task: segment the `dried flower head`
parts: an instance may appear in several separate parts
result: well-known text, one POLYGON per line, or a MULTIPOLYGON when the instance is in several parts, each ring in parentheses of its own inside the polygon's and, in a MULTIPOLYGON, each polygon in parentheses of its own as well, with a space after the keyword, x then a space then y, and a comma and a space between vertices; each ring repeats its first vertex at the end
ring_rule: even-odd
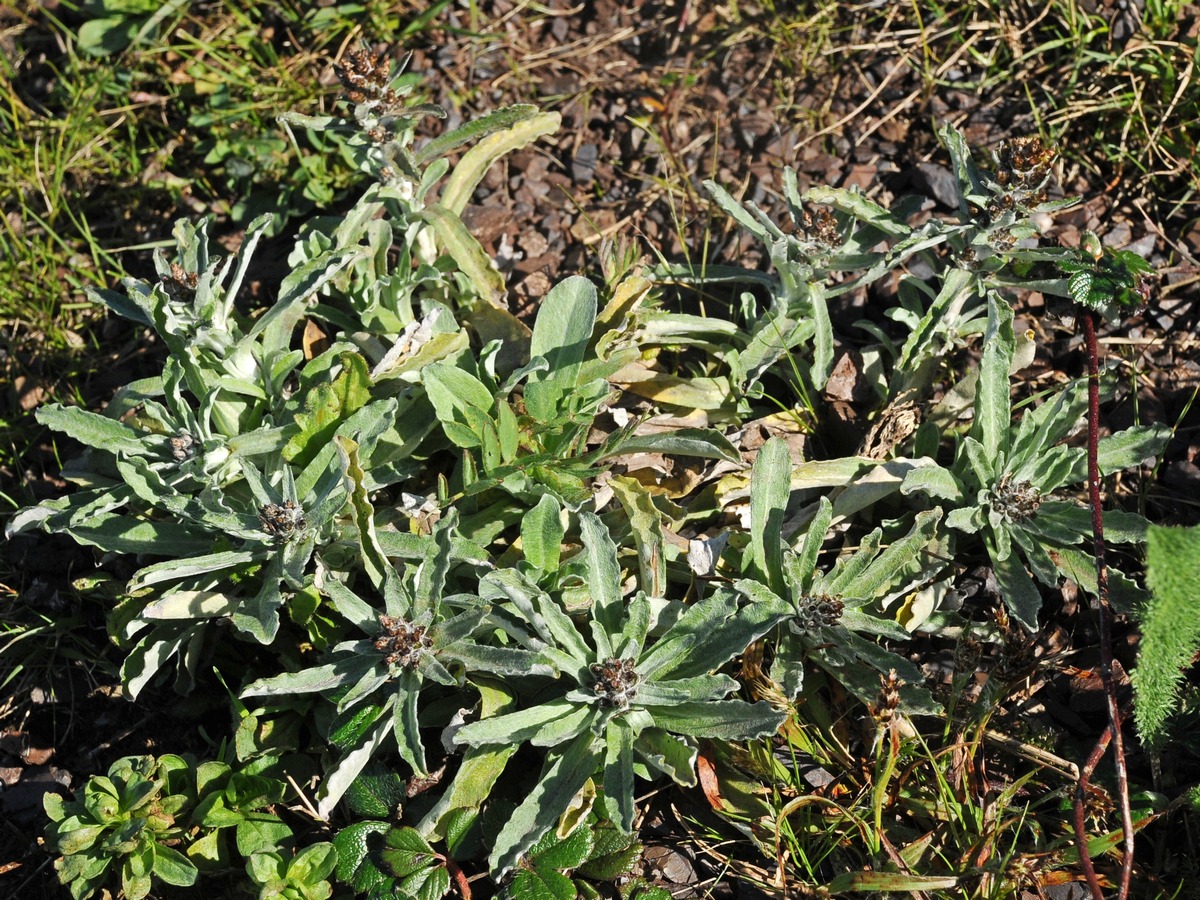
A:
POLYGON ((593 685, 593 691, 601 700, 602 704, 624 710, 637 692, 637 685, 640 679, 634 668, 635 662, 633 658, 625 659, 609 658, 603 663, 591 664, 590 669, 597 678, 593 685))
POLYGON ((1056 155, 1053 149, 1045 146, 1037 136, 1028 136, 1002 141, 997 152, 998 171, 997 178, 1000 184, 1031 188, 1040 186, 1049 175, 1056 155))
POLYGON ((1051 178, 1055 152, 1046 146, 1036 137, 1023 137, 1002 141, 995 155, 997 164, 996 181, 999 186, 987 207, 988 217, 994 222, 1012 212, 1025 212, 1045 202, 1048 198, 1046 187, 1051 178))
POLYGON ((260 510, 259 517, 263 530, 274 537, 287 539, 297 532, 305 530, 308 524, 301 508, 292 501, 288 500, 281 504, 270 503, 263 506, 260 510))
POLYGON ((1005 877, 1015 885, 1026 886, 1035 886, 1038 882, 1038 875, 1053 863, 1053 856, 1041 854, 1033 855, 1020 854, 1013 857, 1005 867, 1005 877))
POLYGON ((822 208, 817 211, 815 217, 807 211, 803 211, 802 223, 805 234, 808 239, 830 251, 840 245, 842 239, 835 216, 827 209, 822 208))
POLYGON ((1006 473, 991 493, 991 507, 1010 523, 1018 523, 1026 521, 1035 515, 1042 501, 1040 493, 1029 480, 1012 483, 1010 473, 1006 473))
POLYGON ((840 620, 844 610, 844 603, 840 598, 825 594, 800 597, 795 622, 804 630, 809 630, 821 627, 830 627, 837 624, 840 620))
POLYGON ((163 277, 161 283, 171 301, 178 303, 188 302, 194 297, 198 284, 198 273, 190 272, 174 261, 170 266, 170 275, 163 277))
POLYGON ((875 702, 868 707, 871 715, 882 727, 890 724, 894 718, 901 702, 900 689, 905 683, 897 674, 893 668, 886 676, 880 675, 881 688, 875 702))
POLYGON ((399 99, 389 87, 391 76, 390 64, 384 56, 375 57, 363 48, 349 53, 335 69, 340 80, 347 91, 347 99, 356 104, 374 102, 389 105, 396 103, 399 99))
POLYGON ((432 647, 432 641, 426 631, 425 626, 415 625, 403 618, 381 615, 378 619, 385 633, 374 641, 374 648, 382 653, 388 666, 412 669, 416 667, 424 653, 432 647))
POLYGON ((180 462, 186 461, 194 455, 196 442, 192 434, 185 430, 180 430, 177 435, 170 437, 169 442, 173 458, 180 462))
POLYGON ((1103 828, 1108 817, 1116 808, 1111 795, 1102 787, 1093 783, 1088 783, 1085 788, 1084 807, 1086 818, 1097 828, 1103 828))

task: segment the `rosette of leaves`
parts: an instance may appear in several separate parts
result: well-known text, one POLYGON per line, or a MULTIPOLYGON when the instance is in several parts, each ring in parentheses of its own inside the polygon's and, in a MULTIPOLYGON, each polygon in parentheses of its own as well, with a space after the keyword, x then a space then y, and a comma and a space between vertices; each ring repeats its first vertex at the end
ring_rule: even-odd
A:
POLYGON ((114 880, 118 872, 123 895, 131 900, 140 900, 149 894, 155 880, 182 888, 194 884, 199 873, 196 865, 175 847, 186 833, 186 819, 195 799, 195 785, 191 780, 189 763, 180 756, 168 755, 157 760, 153 757, 126 757, 116 761, 105 776, 93 776, 84 786, 81 796, 68 802, 55 793, 45 794, 44 805, 51 822, 45 833, 49 846, 63 855, 55 861, 55 869, 75 900, 89 897, 114 880))
POLYGON ((329 661, 307 669, 258 680, 243 690, 242 697, 323 693, 336 702, 329 738, 344 749, 340 759, 327 771, 318 794, 318 812, 327 816, 371 759, 391 744, 418 777, 427 775, 419 708, 423 690, 430 687, 461 688, 468 673, 503 675, 549 674, 552 670, 535 651, 487 642, 490 607, 472 596, 442 597, 451 556, 451 537, 457 518, 451 511, 426 542, 425 557, 404 581, 367 537, 367 569, 382 594, 382 605, 369 601, 331 576, 321 584, 336 612, 368 637, 338 643, 329 653, 329 661))
POLYGON ((134 696, 165 661, 178 654, 185 686, 198 666, 208 622, 223 616, 260 643, 271 642, 279 626, 279 610, 289 596, 308 590, 315 549, 339 536, 339 513, 349 498, 349 485, 363 482, 367 465, 372 490, 403 474, 396 463, 419 442, 428 426, 398 421, 399 399, 374 397, 366 362, 343 343, 305 363, 303 352, 289 348, 293 333, 305 312, 308 296, 329 278, 344 258, 332 254, 285 278, 277 304, 249 324, 235 310, 234 301, 261 229, 251 228, 239 258, 223 263, 209 256, 204 228, 178 227, 181 263, 159 265, 164 277, 156 286, 127 280, 127 297, 105 292, 100 299, 138 321, 156 328, 171 352, 161 375, 125 387, 102 414, 55 405, 39 411, 39 419, 89 448, 64 473, 84 489, 18 513, 8 524, 9 535, 33 527, 69 534, 104 551, 167 559, 141 567, 127 589, 135 596, 116 613, 113 629, 133 647, 122 672, 134 696), (387 449, 377 457, 370 455, 383 437, 387 449))
POLYGON ((884 353, 892 362, 891 376, 876 375, 879 395, 911 402, 929 388, 945 350, 983 328, 982 304, 988 290, 1015 283, 1042 289, 1042 283, 1030 283, 1029 270, 1035 261, 1056 258, 1061 251, 1029 251, 1019 243, 1039 234, 1032 217, 1067 208, 1077 200, 1051 200, 1046 197, 1053 155, 1032 138, 1006 142, 997 151, 995 172, 977 165, 961 133, 948 123, 938 133, 950 156, 959 213, 957 221, 934 217, 915 227, 909 221, 926 200, 918 196, 903 197, 889 210, 855 190, 815 187, 800 195, 795 172, 784 170, 784 192, 790 224, 784 228, 752 202, 738 202, 722 188, 709 182, 705 186, 721 208, 766 245, 775 275, 709 267, 702 272, 674 271, 677 276, 708 281, 752 281, 771 291, 771 304, 761 315, 745 303, 748 334, 722 335, 722 346, 737 345, 736 353, 725 352, 733 386, 753 395, 762 376, 771 369, 787 381, 800 373, 799 396, 808 396, 825 386, 833 364, 834 337, 826 306, 832 298, 861 289, 919 260, 930 274, 902 273, 898 286, 898 304, 886 314, 906 327, 909 336, 901 343, 869 320, 855 323, 879 340, 868 356, 884 353), (794 371, 797 352, 804 362, 794 371))
POLYGON ((883 547, 884 529, 878 528, 861 538, 854 553, 843 555, 824 573, 818 569, 819 557, 834 515, 834 504, 822 496, 799 549, 793 551, 782 540, 782 524, 790 493, 791 463, 786 442, 774 437, 760 449, 751 473, 751 540, 745 568, 748 576, 734 585, 757 606, 780 609, 786 622, 777 633, 770 676, 790 701, 801 691, 806 665, 816 665, 866 704, 874 701, 879 691, 879 676, 893 672, 906 682, 900 693, 908 712, 933 714, 941 709, 923 685, 924 677, 919 668, 877 642, 876 638, 909 639, 909 633, 895 621, 874 613, 935 579, 947 565, 945 541, 938 538, 937 529, 942 514, 940 508, 917 514, 909 531, 883 547))
POLYGON ((413 96, 420 78, 394 71, 391 61, 359 51, 347 55, 339 69, 350 110, 349 117, 284 114, 280 121, 315 131, 348 131, 345 148, 357 158, 360 169, 377 179, 343 218, 319 218, 310 223, 289 260, 298 265, 332 250, 358 248, 356 263, 325 292, 333 302, 322 306, 321 314, 349 332, 366 327, 377 336, 393 336, 429 310, 413 310, 414 300, 480 301, 473 324, 485 340, 529 333, 506 310, 504 279, 459 216, 490 166, 502 157, 559 128, 559 113, 540 113, 534 106, 522 104, 500 109, 448 131, 415 148, 417 125, 428 116, 444 118, 447 112, 435 104, 421 102, 413 96), (451 168, 448 156, 468 144, 472 144, 451 168), (436 202, 430 199, 436 187, 441 189, 436 202), (390 261, 395 246, 399 259, 390 261))
POLYGON ((586 628, 582 632, 560 602, 513 568, 489 572, 480 582, 480 595, 504 608, 535 635, 545 659, 561 673, 552 687, 538 691, 539 703, 467 724, 454 734, 455 743, 469 747, 512 746, 525 743, 548 750, 539 779, 496 836, 488 862, 494 876, 508 871, 560 818, 590 777, 602 769, 605 816, 625 831, 631 830, 634 815, 633 782, 635 774, 665 773, 681 784, 695 784, 696 738, 744 739, 774 733, 784 716, 764 702, 753 704, 729 697, 739 683, 716 670, 780 620, 780 611, 741 603, 736 593, 723 587, 706 598, 679 611, 669 626, 660 614, 657 635, 650 600, 641 592, 626 602, 622 595, 622 576, 614 544, 605 526, 593 513, 579 513, 583 560, 593 597, 586 628))
POLYGON ((284 900, 327 900, 332 894, 333 888, 328 879, 337 867, 338 857, 335 847, 330 842, 320 842, 306 847, 293 856, 286 857, 275 850, 265 850, 251 854, 248 859, 246 869, 251 881, 258 889, 260 898, 280 898, 284 900))
MULTIPOLYGON (((904 494, 923 493, 955 507, 946 516, 945 525, 961 534, 979 535, 986 549, 1002 596, 1010 614, 1028 630, 1036 630, 1041 596, 1034 580, 1054 588, 1064 576, 1093 591, 1097 588, 1093 558, 1077 548, 1091 535, 1091 511, 1061 494, 1087 480, 1086 449, 1063 442, 1083 425, 1087 410, 1087 384, 1082 379, 1058 391, 1053 398, 1026 411, 1014 427, 1012 420, 1009 374, 1015 346, 1011 308, 1002 297, 989 296, 989 316, 982 354, 972 430, 958 442, 952 467, 920 466, 907 475, 901 489, 904 494)), ((1170 428, 1159 425, 1135 426, 1099 440, 1099 470, 1105 475, 1139 465, 1160 453, 1170 436, 1170 428)), ((1142 516, 1115 509, 1103 512, 1106 541, 1115 543, 1143 541, 1148 522, 1142 516)), ((1115 597, 1128 601, 1140 593, 1118 571, 1109 573, 1115 597)))

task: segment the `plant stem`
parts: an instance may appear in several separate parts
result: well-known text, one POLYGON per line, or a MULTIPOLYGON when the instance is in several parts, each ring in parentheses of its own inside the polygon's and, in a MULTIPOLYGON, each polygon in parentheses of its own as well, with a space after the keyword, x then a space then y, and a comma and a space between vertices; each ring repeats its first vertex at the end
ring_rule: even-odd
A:
POLYGON ((1119 707, 1113 673, 1112 636, 1112 612, 1109 596, 1102 514, 1101 482, 1098 461, 1099 421, 1099 363, 1095 313, 1078 307, 1077 314, 1083 325, 1087 354, 1088 395, 1087 454, 1089 501, 1091 507, 1097 584, 1100 673, 1109 715, 1109 728, 1097 743, 1096 748, 1081 773, 1075 800, 1074 821, 1081 861, 1095 900, 1102 898, 1094 868, 1088 855, 1083 806, 1088 778, 1102 756, 1111 735, 1117 781, 1117 800, 1120 810, 1123 833, 1123 857, 1117 900, 1128 898, 1134 855, 1134 835, 1119 707))

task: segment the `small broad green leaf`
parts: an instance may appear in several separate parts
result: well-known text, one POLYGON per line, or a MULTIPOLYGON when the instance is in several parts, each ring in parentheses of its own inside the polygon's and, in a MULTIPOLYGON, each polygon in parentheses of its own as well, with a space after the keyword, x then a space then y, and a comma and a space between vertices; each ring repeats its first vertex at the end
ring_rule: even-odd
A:
POLYGON ((596 287, 583 276, 571 276, 555 286, 542 301, 532 334, 530 356, 546 358, 548 369, 531 372, 525 390, 525 402, 530 415, 541 421, 549 421, 559 414, 562 399, 576 389, 580 383, 582 363, 594 328, 598 302, 596 287))
POLYGON ((332 381, 314 386, 305 397, 304 409, 296 414, 296 425, 298 432, 289 439, 282 452, 283 458, 301 469, 309 463, 325 445, 331 441, 340 424, 370 401, 370 378, 367 363, 358 353, 344 352, 337 357, 342 369, 332 381))
MULTIPOLYGON (((328 842, 318 842, 304 847, 287 865, 287 877, 290 884, 315 885, 325 880, 334 870, 337 864, 337 851, 333 844, 328 842)), ((327 897, 328 893, 322 895, 327 897)))
POLYGON ((264 811, 252 811, 244 814, 242 820, 236 827, 236 844, 239 851, 245 858, 256 852, 273 850, 292 837, 292 831, 275 813, 264 811))
POLYGON ((445 362, 437 362, 427 367, 422 374, 422 380, 440 419, 447 421, 455 418, 454 413, 472 406, 482 412, 489 412, 493 405, 493 396, 487 387, 476 377, 463 369, 445 362))

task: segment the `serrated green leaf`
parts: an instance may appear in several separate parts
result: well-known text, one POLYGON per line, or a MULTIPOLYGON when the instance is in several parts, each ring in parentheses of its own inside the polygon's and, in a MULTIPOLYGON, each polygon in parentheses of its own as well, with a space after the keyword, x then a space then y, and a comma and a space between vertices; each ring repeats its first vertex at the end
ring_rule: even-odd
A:
POLYGON ((362 771, 357 779, 350 784, 344 796, 351 810, 357 815, 384 819, 397 815, 398 811, 407 799, 406 782, 398 773, 390 770, 377 761, 372 760, 362 771))
POLYGON ((386 889, 395 881, 391 874, 380 869, 376 862, 378 852, 383 846, 383 834, 391 828, 387 822, 356 822, 338 832, 334 842, 337 852, 337 880, 353 888, 360 893, 369 894, 386 889))
POLYGON ((511 900, 564 900, 577 900, 577 890, 571 878, 553 869, 534 868, 520 870, 515 873, 504 895, 511 900))

